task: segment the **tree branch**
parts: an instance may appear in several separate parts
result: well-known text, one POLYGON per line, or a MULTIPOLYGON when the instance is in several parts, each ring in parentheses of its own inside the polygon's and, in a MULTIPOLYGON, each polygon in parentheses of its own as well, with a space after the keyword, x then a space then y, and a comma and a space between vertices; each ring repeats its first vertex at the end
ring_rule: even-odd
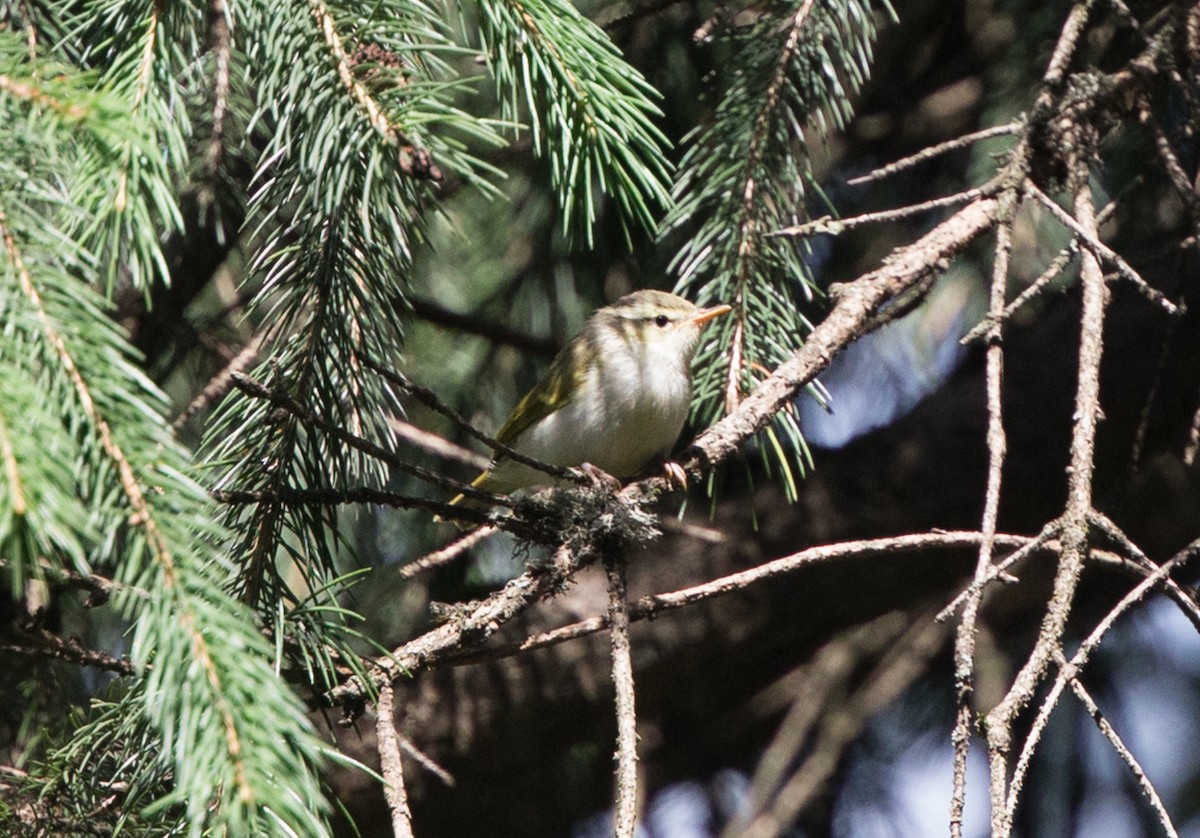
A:
MULTIPOLYGON (((1100 413, 1099 394, 1099 375, 1103 346, 1103 323, 1109 295, 1097 254, 1087 249, 1081 255, 1081 279, 1083 290, 1077 387, 1068 482, 1068 499, 1062 519, 1061 548, 1053 592, 1035 646, 1001 702, 987 714, 986 723, 992 798, 992 829, 997 838, 1005 838, 1010 834, 1012 809, 1008 804, 1016 800, 1022 790, 1015 776, 1011 785, 1007 781, 1008 754, 1011 748, 1011 730, 1016 714, 1029 702, 1055 652, 1059 650, 1081 571, 1088 552, 1089 516, 1092 510, 1092 481, 1096 427, 1100 413)), ((1096 233, 1095 217, 1086 165, 1080 161, 1074 171, 1075 211, 1082 229, 1093 237, 1096 233)))
POLYGON ((380 686, 376 707, 376 730, 385 795, 391 815, 393 834, 396 838, 414 838, 411 812, 409 808, 404 780, 399 739, 395 725, 394 691, 391 683, 385 683, 380 686))
POLYGON ((963 813, 965 804, 967 760, 974 716, 971 700, 974 690, 974 662, 978 612, 982 603, 983 585, 992 568, 1003 468, 1007 443, 1002 417, 1002 382, 1004 358, 1002 344, 1002 315, 1006 296, 1011 248, 1012 219, 1018 206, 1015 194, 1008 192, 1002 206, 1002 220, 998 226, 990 290, 988 344, 986 364, 986 382, 988 421, 986 437, 989 457, 980 543, 973 583, 976 589, 968 598, 956 633, 955 646, 956 720, 952 735, 954 751, 954 774, 950 821, 951 838, 961 838, 963 813))
POLYGON ((615 789, 613 824, 614 838, 634 838, 637 813, 637 741, 633 667, 629 635, 629 613, 626 589, 626 569, 623 557, 615 556, 606 561, 609 596, 608 620, 610 625, 611 667, 615 691, 617 730, 615 789))

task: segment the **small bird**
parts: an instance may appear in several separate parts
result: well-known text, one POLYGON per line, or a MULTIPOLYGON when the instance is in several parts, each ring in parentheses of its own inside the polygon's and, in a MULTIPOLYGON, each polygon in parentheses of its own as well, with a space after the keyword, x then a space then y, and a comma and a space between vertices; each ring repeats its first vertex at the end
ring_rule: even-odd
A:
MULTIPOLYGON (((616 478, 634 476, 657 458, 666 458, 677 440, 689 411, 692 393, 691 361, 697 349, 703 325, 732 309, 728 304, 702 309, 679 296, 655 290, 640 290, 596 311, 578 335, 556 356, 542 380, 519 402, 495 438, 522 454, 552 465, 579 468, 597 480, 614 483, 616 478)), ((517 489, 555 483, 549 475, 501 455, 471 483, 472 487, 504 495, 517 489)), ((686 477, 677 464, 664 463, 669 478, 686 486, 686 477)), ((464 495, 457 495, 450 504, 464 503, 464 495)))

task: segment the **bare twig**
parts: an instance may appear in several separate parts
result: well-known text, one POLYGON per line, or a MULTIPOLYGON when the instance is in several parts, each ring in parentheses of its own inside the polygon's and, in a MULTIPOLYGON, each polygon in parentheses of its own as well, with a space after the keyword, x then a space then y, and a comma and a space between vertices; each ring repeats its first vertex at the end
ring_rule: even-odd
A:
MULTIPOLYGON (((1125 533, 1122 529, 1106 515, 1094 509, 1089 516, 1090 524, 1104 534, 1135 563, 1147 572, 1154 572, 1159 568, 1125 533)), ((1181 586, 1168 576, 1163 582, 1164 591, 1175 600, 1186 616, 1200 632, 1200 605, 1197 601, 1196 592, 1189 586, 1181 586)))
POLYGON ((1058 277, 1078 253, 1078 245, 1073 239, 1071 245, 1059 252, 1042 273, 1008 304, 1003 309, 997 317, 990 313, 964 336, 959 342, 965 345, 981 340, 990 333, 993 322, 997 321, 1004 322, 1010 319, 1013 313, 1044 291, 1047 286, 1058 277))
POLYGON ((1034 537, 1025 541, 1018 549, 990 568, 985 578, 981 581, 974 581, 937 614, 935 619, 940 622, 945 621, 972 596, 989 583, 1004 576, 1009 568, 1037 551, 1047 549, 1057 549, 1057 544, 1052 547, 1051 542, 1061 532, 1061 520, 1056 520, 1048 524, 1034 537))
POLYGON ((943 154, 967 147, 977 142, 999 136, 1011 135, 1021 129, 1025 123, 1019 120, 1009 123, 980 130, 927 147, 914 154, 878 168, 867 174, 848 179, 847 184, 853 186, 862 185, 882 179, 932 159, 943 154))
POLYGON ((431 300, 415 297, 408 297, 405 302, 415 316, 435 324, 482 337, 494 343, 510 346, 524 352, 549 358, 554 356, 560 347, 557 341, 532 335, 506 327, 484 318, 451 310, 431 300))
POLYGON ((210 407, 222 398, 233 386, 233 376, 246 370, 256 359, 262 344, 262 335, 256 334, 217 374, 213 376, 200 392, 172 422, 172 428, 177 431, 184 427, 196 414, 210 407))
POLYGON ((385 796, 391 815, 394 838, 413 838, 412 818, 407 799, 398 733, 396 729, 393 687, 389 682, 380 686, 376 709, 376 731, 380 761, 380 771, 385 783, 384 788, 385 796))
MULTIPOLYGON (((1196 540, 1161 565, 1153 572, 1149 574, 1111 609, 1084 640, 1066 665, 1060 665, 1059 672, 1041 704, 1014 768, 1011 786, 1012 790, 1019 790, 1030 765, 1033 753, 1053 711, 1068 681, 1075 678, 1118 617, 1144 598, 1149 591, 1163 582, 1172 571, 1180 568, 1200 552, 1200 540, 1196 540)), ((1010 792, 1003 814, 1004 822, 1011 824, 1018 799, 1016 792, 1010 792)))
POLYGON ((442 766, 433 760, 430 756, 419 749, 406 737, 400 736, 399 741, 401 750, 426 770, 435 776, 445 785, 452 788, 456 786, 457 782, 452 774, 442 766))
POLYGON ((481 471, 487 468, 490 462, 488 459, 437 434, 419 427, 396 417, 391 417, 388 421, 390 427, 397 437, 440 458, 457 462, 481 471))
MULTIPOLYGON (((1148 567, 1133 559, 1112 551, 1093 548, 1088 559, 1100 567, 1107 567, 1139 581, 1143 580, 1158 570, 1158 565, 1150 563, 1148 567)), ((1183 616, 1191 622, 1196 631, 1200 635, 1200 613, 1196 594, 1188 587, 1180 585, 1168 577, 1161 582, 1162 592, 1178 606, 1183 616)))
POLYGON ((629 634, 629 614, 626 589, 626 572, 623 557, 614 557, 606 562, 609 596, 608 614, 610 627, 612 674, 615 687, 615 702, 617 726, 615 793, 613 812, 613 838, 633 838, 637 815, 637 776, 636 717, 633 670, 629 634))
POLYGON ((989 457, 981 539, 973 581, 977 588, 968 598, 956 634, 955 645, 956 721, 952 736, 954 751, 954 774, 950 821, 951 838, 961 838, 966 788, 966 770, 974 713, 971 700, 974 689, 974 668, 976 623, 982 599, 983 585, 992 568, 1002 473, 1006 450, 1006 437, 1003 424, 1001 395, 1003 370, 1002 327, 1001 316, 1004 308, 1011 248, 1011 221, 1017 202, 1013 192, 1005 195, 1001 222, 998 226, 990 293, 986 385, 988 411, 987 442, 989 457))
POLYGON ((448 545, 403 566, 398 573, 402 578, 407 579, 448 563, 479 542, 497 532, 498 528, 494 525, 484 525, 466 533, 448 545))
POLYGON ((10 642, 0 642, 0 650, 29 657, 60 660, 123 675, 132 675, 138 670, 128 658, 116 656, 84 647, 77 638, 63 638, 45 629, 38 628, 23 631, 10 642))
POLYGON ((444 404, 432 390, 409 380, 406 376, 367 357, 362 357, 364 365, 381 375, 387 380, 407 392, 423 404, 449 419, 463 431, 492 448, 496 453, 537 470, 560 479, 570 480, 581 485, 590 485, 590 481, 576 470, 546 463, 521 453, 496 439, 481 432, 448 406, 444 404))
MULTIPOLYGON (((1000 319, 1006 322, 1027 303, 1042 293, 1066 268, 1079 252, 1078 237, 1072 237, 1069 245, 1061 250, 1039 276, 1005 306, 1000 319)), ((990 313, 963 337, 960 342, 965 345, 981 340, 988 332, 992 318, 990 313)), ((1096 218, 1097 226, 1102 225, 1115 214, 1119 201, 1114 199, 1099 212, 1096 218)), ((1140 183, 1140 178, 1136 178, 1121 191, 1124 193, 1140 183)))
MULTIPOLYGON (((936 532, 839 543, 818 546, 767 562, 759 566, 676 591, 644 596, 635 601, 629 609, 631 621, 654 618, 664 612, 741 590, 755 584, 811 566, 836 561, 862 559, 886 555, 899 555, 930 550, 957 550, 978 548, 982 535, 974 532, 936 532)), ((595 616, 560 628, 530 636, 522 640, 449 655, 448 663, 467 664, 505 657, 574 640, 606 629, 609 625, 607 616, 595 616)), ((994 543, 1008 547, 1028 546, 1032 541, 1029 537, 997 534, 994 543)), ((1044 548, 1044 541, 1036 546, 1044 548)))
POLYGON ((787 227, 774 231, 771 235, 786 237, 799 237, 817 234, 837 235, 863 225, 899 220, 928 212, 932 210, 967 203, 992 194, 995 185, 987 185, 946 196, 935 198, 916 204, 893 209, 878 211, 840 219, 827 216, 801 224, 787 227))
POLYGON ((559 589, 569 576, 594 557, 577 555, 564 546, 559 548, 551 562, 529 567, 519 576, 505 584, 503 588, 456 617, 404 644, 391 653, 372 659, 367 681, 356 675, 319 698, 319 703, 329 706, 345 706, 350 710, 372 692, 372 688, 391 681, 405 673, 411 674, 430 667, 449 658, 452 652, 483 643, 491 635, 532 603, 559 589))
POLYGON ((535 537, 536 533, 522 522, 512 518, 494 518, 484 510, 441 502, 367 487, 351 487, 343 489, 214 490, 209 493, 218 502, 233 505, 254 505, 266 503, 275 503, 283 505, 317 505, 334 506, 348 504, 373 504, 396 508, 419 509, 447 517, 453 517, 476 524, 493 524, 530 537, 535 537))
MULTIPOLYGON (((1141 790, 1154 810, 1159 822, 1168 838, 1178 838, 1178 834, 1159 795, 1143 769, 1111 724, 1104 716, 1090 694, 1079 680, 1073 677, 1070 680, 1070 685, 1088 713, 1122 760, 1130 769, 1138 783, 1141 790)), ((1060 656, 1059 662, 1063 667, 1068 664, 1060 656)))
MULTIPOLYGON (((253 397, 265 400, 278 407, 282 408, 306 424, 335 438, 347 445, 391 466, 397 470, 432 484, 496 505, 511 505, 505 498, 447 478, 436 472, 413 464, 372 442, 354 434, 335 424, 311 412, 290 395, 281 390, 269 388, 249 376, 234 372, 231 377, 233 384, 240 390, 253 397)), ((448 507, 447 516, 454 516, 456 507, 448 507)))
MULTIPOLYGON (((113 594, 119 591, 127 595, 131 594, 141 598, 149 598, 149 593, 144 589, 90 573, 86 574, 56 566, 46 559, 42 559, 34 572, 35 577, 53 586, 71 590, 86 590, 90 594, 83 604, 85 608, 93 608, 105 604, 113 594)), ((0 569, 11 569, 10 560, 0 559, 0 569)))
POLYGON ((1031 181, 1025 181, 1024 190, 1039 201, 1044 206, 1065 226, 1076 234, 1083 245, 1093 252, 1096 257, 1112 265, 1120 276, 1132 282, 1135 288, 1145 297, 1158 305, 1167 313, 1175 317, 1181 313, 1179 307, 1159 291, 1148 284, 1144 278, 1118 254, 1099 240, 1095 221, 1090 225, 1092 229, 1064 210, 1031 181))
MULTIPOLYGON (((1066 507, 1062 519, 1061 549, 1052 595, 1036 643, 1003 700, 987 714, 986 725, 991 779, 992 831, 997 838, 1007 838, 1011 829, 1011 812, 1006 805, 1018 797, 1021 789, 1015 776, 1011 784, 1007 781, 1008 757, 1012 744, 1012 725, 1017 712, 1029 702, 1054 653, 1061 650, 1061 640, 1074 599, 1075 589, 1088 552, 1089 514, 1092 509, 1092 480, 1096 428, 1099 415, 1099 371, 1103 348, 1103 325, 1108 293, 1097 254, 1089 250, 1081 255, 1081 276, 1083 295, 1078 373, 1066 507)), ((1081 231, 1095 238, 1095 215, 1086 168, 1081 162, 1074 171, 1075 209, 1081 231)))

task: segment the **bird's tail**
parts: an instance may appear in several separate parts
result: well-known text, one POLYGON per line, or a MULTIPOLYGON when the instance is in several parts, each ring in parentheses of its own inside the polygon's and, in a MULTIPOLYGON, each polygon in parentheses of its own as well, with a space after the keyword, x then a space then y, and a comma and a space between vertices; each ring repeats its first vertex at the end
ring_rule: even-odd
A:
MULTIPOLYGON (((452 506, 461 506, 465 508, 485 508, 487 504, 474 498, 470 498, 465 495, 460 493, 451 499, 448 503, 452 506)), ((470 485, 474 488, 480 489, 486 488, 486 485, 490 478, 491 474, 490 469, 483 472, 474 479, 470 485)), ((435 516, 436 521, 446 520, 440 516, 435 516)))

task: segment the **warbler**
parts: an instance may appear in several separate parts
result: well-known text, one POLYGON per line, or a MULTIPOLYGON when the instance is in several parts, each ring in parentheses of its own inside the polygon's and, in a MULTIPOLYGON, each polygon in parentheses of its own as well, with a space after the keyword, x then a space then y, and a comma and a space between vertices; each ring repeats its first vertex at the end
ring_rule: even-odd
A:
MULTIPOLYGON (((663 458, 668 477, 686 486, 686 476, 678 465, 665 462, 681 431, 689 411, 692 394, 691 363, 699 344, 702 327, 709 321, 732 310, 728 304, 702 309, 682 297, 655 290, 640 290, 596 311, 578 334, 557 354, 544 377, 517 405, 495 437, 517 452, 548 464, 580 468, 595 479, 607 482, 638 474, 656 458, 663 458)), ((497 494, 555 482, 548 474, 501 455, 470 485, 497 494)), ((450 504, 464 503, 464 495, 457 495, 450 504)))

